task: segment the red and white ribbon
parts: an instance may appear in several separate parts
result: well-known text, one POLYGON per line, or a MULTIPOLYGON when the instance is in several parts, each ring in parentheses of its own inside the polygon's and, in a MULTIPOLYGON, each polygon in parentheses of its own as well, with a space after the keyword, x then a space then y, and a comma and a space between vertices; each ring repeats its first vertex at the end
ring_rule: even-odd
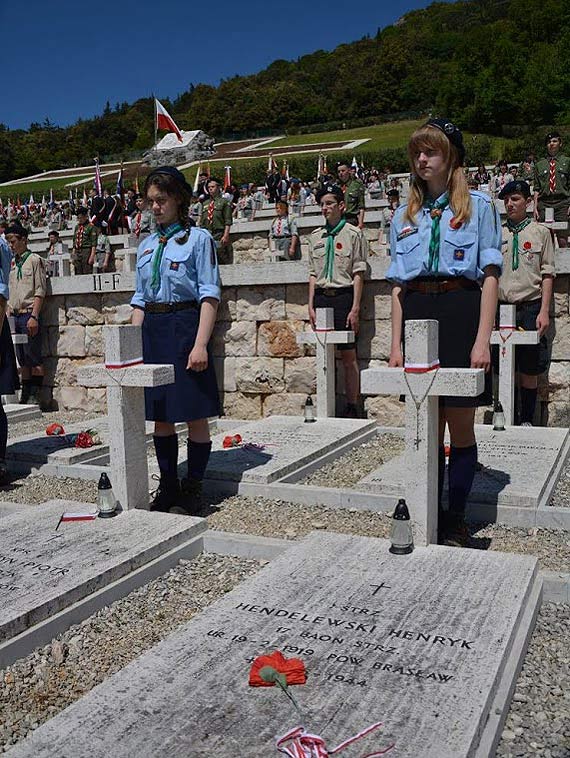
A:
POLYGON ((140 358, 131 359, 120 362, 114 363, 105 363, 105 367, 108 369, 119 369, 133 366, 143 364, 143 357, 138 357, 140 358))
POLYGON ((322 333, 331 332, 335 331, 334 327, 330 328, 314 328, 313 331, 315 332, 322 333))
POLYGON ((499 331, 508 330, 509 330, 513 331, 517 329, 517 326, 515 325, 500 325, 499 327, 499 331))
MULTIPOLYGON (((327 750, 324 740, 320 736, 308 733, 302 726, 296 727, 278 739, 276 745, 279 752, 291 758, 329 758, 381 726, 383 722, 377 722, 341 743, 331 750, 327 750)), ((377 751, 367 754, 362 758, 376 758, 383 755, 393 748, 394 744, 377 751)))
POLYGON ((440 364, 439 359, 436 359, 430 363, 423 364, 419 363, 405 363, 404 369, 405 373, 413 373, 417 374, 426 373, 436 370, 440 368, 440 364))
POLYGON ((94 512, 64 512, 61 516, 56 527, 56 531, 57 531, 61 523, 70 522, 90 521, 95 520, 98 516, 99 511, 98 510, 94 512))

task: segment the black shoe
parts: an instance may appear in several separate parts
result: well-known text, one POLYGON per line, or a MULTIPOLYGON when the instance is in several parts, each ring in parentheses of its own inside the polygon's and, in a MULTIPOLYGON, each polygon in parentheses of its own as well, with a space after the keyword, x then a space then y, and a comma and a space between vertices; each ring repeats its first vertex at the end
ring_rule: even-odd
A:
POLYGON ((29 397, 26 404, 33 405, 40 405, 40 387, 32 386, 30 390, 29 397))
POLYGON ((470 534, 463 514, 446 511, 440 521, 438 532, 438 543, 443 545, 457 547, 469 547, 470 543, 470 534))
POLYGON ((177 503, 170 508, 169 512, 173 514, 197 516, 201 514, 202 504, 201 496, 202 494, 202 481, 190 478, 183 478, 180 483, 180 495, 177 503))
POLYGON ((28 404, 30 398, 31 388, 28 383, 22 382, 22 388, 20 396, 19 404, 24 404, 24 405, 28 404))
POLYGON ((5 459, 0 459, 0 486, 8 483, 10 479, 7 465, 5 459))
MULTIPOLYGON (((154 492, 154 496, 149 509, 152 512, 169 512, 170 508, 177 504, 180 496, 180 486, 178 481, 167 483, 160 479, 158 489, 154 492)), ((154 474, 152 478, 156 478, 154 474)))
POLYGON ((342 418, 346 418, 357 419, 358 417, 358 410, 356 405, 348 402, 342 414, 342 418))

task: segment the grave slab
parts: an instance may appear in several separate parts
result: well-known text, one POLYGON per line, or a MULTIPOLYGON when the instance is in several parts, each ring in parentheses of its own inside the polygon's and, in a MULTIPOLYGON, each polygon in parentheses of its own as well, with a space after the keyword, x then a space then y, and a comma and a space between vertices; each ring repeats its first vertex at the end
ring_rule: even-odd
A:
POLYGON ((95 512, 97 506, 59 500, 17 511, 0 519, 0 644, 140 567, 205 530, 206 522, 201 519, 135 510, 125 512, 114 518, 62 523, 56 531, 60 516, 65 511, 95 512))
POLYGON ((292 472, 339 445, 357 438, 363 433, 375 428, 375 421, 348 419, 321 418, 313 423, 305 423, 302 417, 284 416, 271 416, 257 422, 237 422, 232 426, 226 426, 227 432, 214 437, 206 475, 207 480, 243 482, 270 483, 292 472), (240 434, 244 442, 264 446, 264 450, 255 450, 238 447, 223 449, 224 436, 240 434))
MULTIPOLYGON (((556 484, 560 461, 567 452, 569 430, 562 428, 525 427, 510 427, 503 431, 496 432, 488 425, 476 425, 476 436, 478 448, 478 461, 484 467, 476 473, 469 501, 473 503, 523 507, 536 509, 548 499, 556 484)), ((405 453, 387 462, 355 484, 355 489, 373 492, 378 494, 402 497, 405 489, 405 478, 409 472, 409 465, 405 453)))
POLYGON ((34 420, 42 416, 39 406, 35 405, 21 405, 18 403, 7 403, 3 406, 9 423, 21 423, 19 422, 34 420))
POLYGON ((299 724, 324 739, 329 749, 379 721, 385 726, 361 739, 346 755, 367 755, 395 743, 393 754, 403 758, 465 758, 479 755, 478 746, 496 744, 538 606, 540 591, 536 558, 437 546, 418 548, 409 556, 391 556, 388 541, 346 535, 313 533, 151 650, 44 725, 7 753, 12 758, 108 758, 149 758, 164 754, 175 757, 266 758, 277 754, 274 740, 299 724), (278 689, 248 687, 249 664, 255 656, 275 650, 304 661, 307 671, 307 684, 290 688, 304 716, 300 717, 278 689))

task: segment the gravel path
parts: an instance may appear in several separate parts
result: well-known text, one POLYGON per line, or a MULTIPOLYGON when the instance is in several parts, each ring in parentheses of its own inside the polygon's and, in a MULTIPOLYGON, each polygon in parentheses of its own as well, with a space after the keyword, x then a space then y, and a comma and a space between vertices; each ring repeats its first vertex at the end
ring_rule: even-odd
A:
POLYGON ((567 461, 565 468, 562 470, 561 475, 549 503, 550 506, 561 507, 570 507, 570 461, 567 461))
POLYGON ((0 671, 0 752, 4 752, 33 729, 55 715, 105 679, 142 654, 210 604, 224 595, 245 578, 258 570, 262 562, 246 559, 213 555, 201 555, 191 561, 180 561, 177 567, 69 629, 50 644, 19 660, 9 668, 0 671))

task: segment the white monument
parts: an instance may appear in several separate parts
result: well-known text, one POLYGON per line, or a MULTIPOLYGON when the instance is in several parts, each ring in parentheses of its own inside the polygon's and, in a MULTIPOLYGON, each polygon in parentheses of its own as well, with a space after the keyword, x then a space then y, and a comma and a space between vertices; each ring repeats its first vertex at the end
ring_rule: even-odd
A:
POLYGON ((438 356, 438 325, 436 320, 410 320, 405 322, 406 361, 404 368, 374 368, 363 371, 361 375, 361 394, 406 394, 406 448, 405 452, 407 479, 405 486, 406 499, 414 526, 414 540, 417 545, 428 545, 437 542, 438 496, 438 396, 477 396, 484 390, 484 369, 440 368, 438 356))

